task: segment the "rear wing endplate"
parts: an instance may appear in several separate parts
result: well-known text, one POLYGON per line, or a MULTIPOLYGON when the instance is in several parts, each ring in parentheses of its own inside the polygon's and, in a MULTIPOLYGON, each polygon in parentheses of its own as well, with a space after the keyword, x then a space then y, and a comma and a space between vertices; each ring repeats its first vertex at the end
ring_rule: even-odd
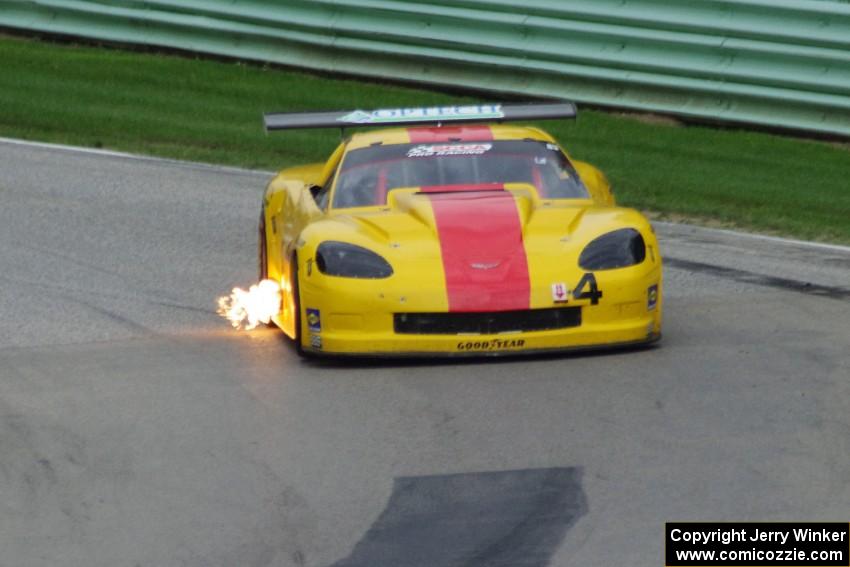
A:
POLYGON ((570 102, 551 103, 458 105, 454 106, 380 109, 368 111, 358 110, 348 111, 279 113, 268 113, 264 115, 265 127, 267 131, 291 129, 366 127, 420 125, 441 125, 445 123, 499 122, 561 119, 571 119, 577 116, 576 106, 570 102))

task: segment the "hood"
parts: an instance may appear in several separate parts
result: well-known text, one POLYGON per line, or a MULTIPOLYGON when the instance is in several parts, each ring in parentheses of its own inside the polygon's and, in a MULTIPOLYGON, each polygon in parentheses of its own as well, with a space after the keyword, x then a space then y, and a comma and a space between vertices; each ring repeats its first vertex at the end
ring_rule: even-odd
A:
POLYGON ((344 223, 360 237, 368 237, 378 252, 383 253, 394 266, 419 259, 438 258, 442 263, 450 311, 456 312, 528 310, 530 302, 530 283, 527 241, 542 239, 557 244, 560 238, 574 230, 586 207, 553 207, 551 203, 536 201, 530 194, 496 187, 472 186, 437 190, 401 191, 386 208, 334 215, 333 222, 344 223))

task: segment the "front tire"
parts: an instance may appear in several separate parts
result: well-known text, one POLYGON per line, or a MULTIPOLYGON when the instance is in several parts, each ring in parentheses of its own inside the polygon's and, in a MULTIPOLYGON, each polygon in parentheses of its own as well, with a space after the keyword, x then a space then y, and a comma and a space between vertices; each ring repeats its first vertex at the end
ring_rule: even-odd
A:
POLYGON ((258 282, 268 278, 268 266, 267 243, 265 224, 265 213, 264 208, 261 211, 258 226, 259 226, 258 243, 258 282))
POLYGON ((294 336, 293 341, 297 354, 301 357, 307 357, 302 345, 302 324, 301 307, 299 283, 298 272, 298 258, 294 254, 292 258, 290 271, 291 277, 291 286, 293 302, 294 324, 294 336))

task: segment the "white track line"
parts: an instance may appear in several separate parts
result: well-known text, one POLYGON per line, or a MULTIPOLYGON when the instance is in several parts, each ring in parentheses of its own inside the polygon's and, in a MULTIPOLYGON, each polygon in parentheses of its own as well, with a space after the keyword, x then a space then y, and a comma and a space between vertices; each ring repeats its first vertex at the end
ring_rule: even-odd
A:
POLYGON ((672 229, 685 229, 709 233, 721 234, 739 238, 747 238, 771 242, 779 244, 822 249, 846 253, 850 253, 850 246, 841 245, 799 240, 793 239, 725 229, 712 228, 682 223, 677 223, 662 221, 650 221, 654 226, 663 227, 668 227, 672 229))
POLYGON ((125 159, 196 169, 202 169, 240 175, 263 176, 272 176, 275 172, 258 170, 252 170, 231 166, 226 166, 141 155, 100 149, 14 139, 0 137, 0 143, 12 145, 30 147, 88 155, 125 159))
MULTIPOLYGON (((165 164, 174 166, 208 170, 240 175, 263 176, 275 175, 272 171, 252 170, 230 166, 226 166, 141 155, 100 149, 22 140, 0 137, 0 143, 20 146, 24 146, 68 152, 165 164)), ((666 226, 672 228, 685 228, 737 237, 748 238, 774 242, 782 244, 816 248, 850 253, 850 246, 814 242, 722 229, 711 228, 681 223, 675 223, 663 221, 651 221, 655 226, 666 226)))

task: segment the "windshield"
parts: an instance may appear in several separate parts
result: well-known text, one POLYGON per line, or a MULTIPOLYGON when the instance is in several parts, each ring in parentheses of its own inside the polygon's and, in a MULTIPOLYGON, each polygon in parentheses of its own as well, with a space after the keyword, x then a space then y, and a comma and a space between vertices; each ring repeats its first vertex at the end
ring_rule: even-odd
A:
POLYGON ((491 184, 528 183, 536 188, 541 198, 552 199, 589 198, 589 194, 572 165, 557 145, 533 140, 496 141, 379 145, 349 151, 339 169, 333 203, 334 208, 342 208, 385 205, 389 191, 402 187, 425 187, 432 188, 491 184))

